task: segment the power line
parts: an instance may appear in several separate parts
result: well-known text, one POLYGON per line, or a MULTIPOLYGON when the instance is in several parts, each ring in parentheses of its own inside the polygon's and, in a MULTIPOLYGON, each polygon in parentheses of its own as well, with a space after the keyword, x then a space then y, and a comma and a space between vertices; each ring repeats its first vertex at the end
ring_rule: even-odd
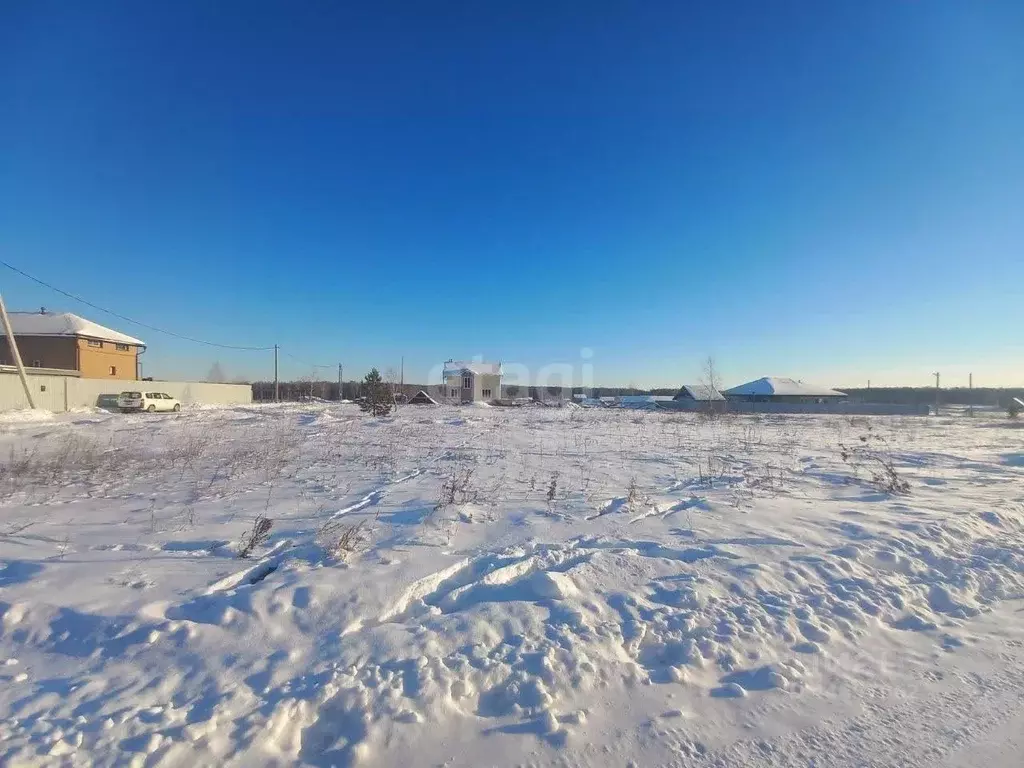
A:
POLYGON ((334 369, 336 365, 319 365, 301 359, 281 349, 281 354, 311 368, 324 369, 334 369))
POLYGON ((163 329, 131 318, 100 306, 61 289, 29 274, 1 259, 0 264, 28 279, 82 304, 130 323, 183 340, 208 346, 226 349, 254 351, 268 351, 274 349, 273 345, 269 346, 245 346, 221 344, 194 338, 163 329))

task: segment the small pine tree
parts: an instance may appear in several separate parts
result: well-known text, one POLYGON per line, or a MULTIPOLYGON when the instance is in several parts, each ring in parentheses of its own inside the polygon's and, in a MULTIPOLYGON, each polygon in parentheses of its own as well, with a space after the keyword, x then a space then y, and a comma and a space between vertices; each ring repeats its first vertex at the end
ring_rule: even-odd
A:
POLYGON ((385 416, 389 414, 393 405, 393 398, 377 369, 373 368, 365 377, 363 381, 363 386, 365 398, 360 404, 360 409, 375 416, 385 416))
POLYGON ((1019 403, 1016 399, 1011 399, 1007 407, 1007 414, 1009 419, 1017 419, 1021 413, 1022 409, 1019 403))

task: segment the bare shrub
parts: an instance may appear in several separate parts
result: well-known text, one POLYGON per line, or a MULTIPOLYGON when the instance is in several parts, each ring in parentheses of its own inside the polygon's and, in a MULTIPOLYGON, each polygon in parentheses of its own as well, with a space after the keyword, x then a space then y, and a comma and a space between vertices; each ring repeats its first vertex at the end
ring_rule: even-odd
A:
POLYGON ((859 477, 861 468, 868 466, 870 473, 870 484, 883 493, 905 495, 911 492, 910 483, 897 472, 893 456, 886 441, 880 435, 866 434, 858 437, 859 445, 849 446, 839 442, 841 460, 853 468, 855 477, 859 477), (873 448, 880 440, 883 447, 879 449, 873 448))
POLYGON ((193 505, 190 504, 185 506, 179 515, 181 521, 178 530, 179 532, 196 526, 198 519, 196 511, 193 505))
POLYGON ((58 546, 58 559, 63 560, 65 555, 68 550, 70 546, 70 538, 69 534, 65 534, 58 546))
POLYGON ((627 493, 625 499, 625 505, 628 512, 632 514, 650 505, 650 498, 640 490, 635 477, 632 477, 627 488, 627 493))
POLYGON ((273 520, 262 514, 258 514, 254 520, 252 528, 246 531, 241 537, 238 558, 248 558, 256 547, 263 546, 269 539, 270 533, 273 527, 273 520))
POLYGON ((702 486, 712 488, 717 480, 721 480, 725 473, 725 465, 723 461, 711 453, 707 453, 706 459, 698 461, 698 483, 702 486))
POLYGON ((22 491, 31 492, 44 498, 51 498, 61 487, 81 483, 87 486, 87 494, 92 496, 92 486, 106 481, 111 476, 122 476, 134 462, 132 454, 114 446, 112 437, 107 445, 73 433, 57 435, 58 444, 49 450, 38 443, 29 448, 10 448, 7 461, 0 465, 0 492, 12 493, 22 491))
POLYGON ((455 467, 443 480, 434 510, 438 511, 450 506, 472 503, 478 499, 479 493, 474 484, 474 467, 455 467))
POLYGON ((545 492, 545 499, 548 510, 552 514, 558 491, 559 474, 556 470, 552 474, 545 492))
POLYGON ((879 464, 872 473, 872 484, 880 490, 886 493, 901 495, 909 494, 911 490, 909 482, 897 473, 891 456, 876 456, 872 458, 879 464))
POLYGON ((183 477, 187 471, 194 472, 197 464, 204 455, 209 442, 206 436, 198 433, 189 433, 165 452, 163 461, 172 469, 179 469, 179 477, 183 477))
POLYGON ((744 424, 741 440, 744 446, 749 451, 753 445, 762 445, 764 442, 763 430, 759 422, 744 424))
POLYGON ((32 482, 34 476, 40 474, 37 468, 40 460, 38 456, 38 444, 32 446, 30 450, 26 449, 16 450, 14 446, 10 447, 9 456, 6 462, 0 466, 0 482, 8 492, 19 490, 23 486, 32 482))
POLYGON ((781 470, 770 463, 750 468, 744 473, 746 486, 751 489, 758 489, 770 491, 776 491, 781 487, 782 481, 781 470))
POLYGON ((357 551, 367 540, 369 532, 365 519, 353 524, 349 524, 340 519, 326 521, 318 530, 316 534, 316 541, 330 556, 343 562, 347 560, 348 556, 357 551))
POLYGON ((705 419, 714 420, 726 413, 726 402, 710 399, 713 394, 721 391, 722 383, 719 375, 714 357, 708 356, 703 363, 702 376, 699 383, 706 390, 705 397, 709 398, 705 400, 699 410, 700 415, 705 419))

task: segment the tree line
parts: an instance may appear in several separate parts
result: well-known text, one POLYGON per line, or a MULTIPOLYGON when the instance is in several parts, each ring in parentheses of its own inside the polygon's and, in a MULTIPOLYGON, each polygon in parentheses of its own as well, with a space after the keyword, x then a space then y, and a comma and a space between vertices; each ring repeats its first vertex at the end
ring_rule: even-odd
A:
MULTIPOLYGON (((535 400, 571 400, 575 394, 586 394, 594 398, 639 395, 674 396, 679 388, 597 387, 592 388, 548 386, 542 387, 510 384, 502 386, 502 398, 531 398, 535 400)), ((366 381, 344 381, 340 393, 337 381, 304 379, 279 382, 280 399, 290 401, 356 399, 368 395, 366 381)), ((864 402, 894 404, 934 404, 936 392, 933 387, 857 387, 840 389, 854 402, 864 402)), ((968 388, 959 387, 940 389, 940 401, 945 404, 1008 406, 1014 397, 1024 399, 1024 388, 968 388)), ((384 384, 399 396, 412 397, 421 389, 435 395, 442 385, 406 384, 390 384, 384 384)), ((258 402, 274 401, 274 383, 270 381, 252 382, 253 399, 258 402)))

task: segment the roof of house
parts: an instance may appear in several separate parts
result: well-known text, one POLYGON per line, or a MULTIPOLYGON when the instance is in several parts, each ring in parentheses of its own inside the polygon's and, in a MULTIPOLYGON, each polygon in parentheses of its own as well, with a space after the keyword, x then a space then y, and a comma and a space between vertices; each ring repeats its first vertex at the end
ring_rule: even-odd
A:
POLYGON ((791 396, 814 397, 843 397, 845 393, 824 387, 808 384, 801 381, 783 377, 765 377, 725 390, 725 395, 756 396, 791 396))
POLYGON ((438 403, 423 390, 419 390, 409 401, 410 404, 432 404, 436 405, 438 403))
POLYGON ((458 374, 468 370, 474 374, 484 374, 501 375, 501 363, 493 363, 477 361, 454 361, 450 360, 445 362, 443 375, 446 376, 458 374))
MULTIPOLYGON (((145 346, 144 341, 113 330, 71 313, 29 312, 10 312, 9 316, 13 332, 17 336, 42 336, 83 337, 116 343, 145 346)), ((0 327, 0 336, 4 332, 0 327)))
POLYGON ((726 399, 723 394, 713 387, 705 384, 691 384, 689 385, 683 384, 680 389, 673 399, 683 399, 684 393, 688 394, 693 400, 702 401, 722 401, 726 399))

